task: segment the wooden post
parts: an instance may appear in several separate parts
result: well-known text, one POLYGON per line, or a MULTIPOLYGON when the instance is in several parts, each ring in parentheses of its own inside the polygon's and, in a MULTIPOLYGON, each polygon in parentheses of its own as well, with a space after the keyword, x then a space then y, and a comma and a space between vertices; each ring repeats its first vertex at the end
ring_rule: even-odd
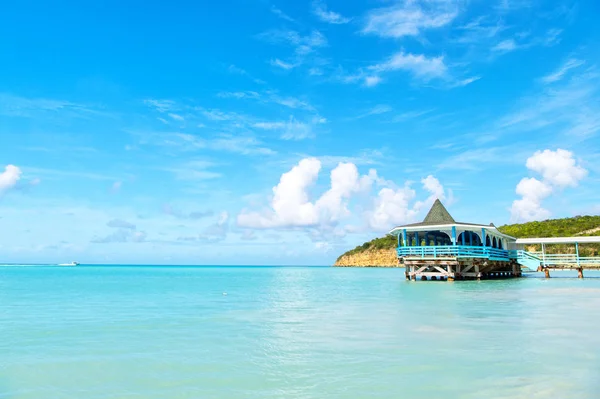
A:
POLYGON ((578 278, 582 279, 584 278, 583 273, 583 268, 579 267, 578 270, 578 278))
POLYGON ((544 268, 545 278, 550 278, 550 275, 549 268, 545 267, 544 268))
POLYGON ((544 267, 546 266, 545 257, 545 245, 546 244, 542 243, 542 266, 544 267))

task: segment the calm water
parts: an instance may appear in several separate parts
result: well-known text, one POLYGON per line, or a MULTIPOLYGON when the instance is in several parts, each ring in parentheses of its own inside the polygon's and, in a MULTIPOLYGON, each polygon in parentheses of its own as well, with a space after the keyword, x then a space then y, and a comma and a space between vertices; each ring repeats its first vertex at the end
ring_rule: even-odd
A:
POLYGON ((443 282, 406 282, 400 269, 269 268, 85 267, 0 267, 0 398, 38 399, 155 398, 429 398, 553 398, 600 398, 600 275, 583 280, 564 278, 449 283, 443 282))

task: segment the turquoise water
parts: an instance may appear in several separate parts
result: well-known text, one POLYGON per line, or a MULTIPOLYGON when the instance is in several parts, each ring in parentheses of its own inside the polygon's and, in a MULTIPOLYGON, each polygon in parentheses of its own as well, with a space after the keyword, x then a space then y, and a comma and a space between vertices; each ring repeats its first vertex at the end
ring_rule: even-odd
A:
POLYGON ((536 278, 475 282, 405 282, 402 269, 187 267, 82 267, 0 267, 0 398, 22 399, 99 398, 428 398, 535 398, 600 398, 600 275, 587 272, 588 279, 558 278, 547 280, 536 278))

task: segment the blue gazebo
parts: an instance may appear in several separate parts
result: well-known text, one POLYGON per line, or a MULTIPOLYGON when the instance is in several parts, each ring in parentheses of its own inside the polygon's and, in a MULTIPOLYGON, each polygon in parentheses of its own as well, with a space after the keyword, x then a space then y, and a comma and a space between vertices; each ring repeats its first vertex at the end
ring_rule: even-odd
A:
POLYGON ((406 266, 406 278, 413 279, 452 279, 500 277, 515 277, 521 275, 520 267, 512 255, 516 247, 515 238, 502 233, 492 224, 488 225, 458 222, 454 219, 440 201, 436 200, 425 218, 423 222, 399 226, 391 230, 389 234, 397 236, 398 240, 398 246, 397 251, 399 262, 406 266))

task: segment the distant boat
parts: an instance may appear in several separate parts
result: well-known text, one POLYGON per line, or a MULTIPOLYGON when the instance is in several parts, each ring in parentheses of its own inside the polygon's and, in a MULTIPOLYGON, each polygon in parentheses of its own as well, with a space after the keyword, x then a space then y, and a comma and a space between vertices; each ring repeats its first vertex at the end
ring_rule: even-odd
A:
POLYGON ((74 261, 70 263, 67 263, 59 264, 59 266, 75 266, 79 265, 79 263, 74 261))

